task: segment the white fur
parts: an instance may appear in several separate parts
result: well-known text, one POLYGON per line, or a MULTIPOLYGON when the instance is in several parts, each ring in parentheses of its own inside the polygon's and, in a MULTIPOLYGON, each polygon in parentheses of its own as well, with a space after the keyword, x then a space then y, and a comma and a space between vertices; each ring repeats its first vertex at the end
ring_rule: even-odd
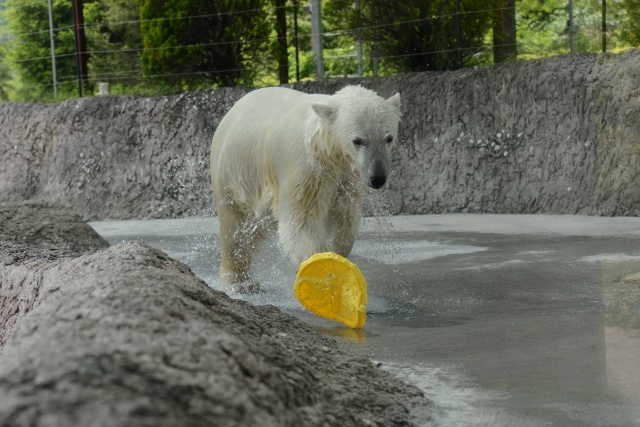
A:
POLYGON ((213 138, 211 149, 211 173, 213 190, 219 216, 222 257, 220 276, 221 285, 247 281, 252 254, 267 225, 276 220, 281 243, 295 262, 300 263, 316 252, 334 251, 346 257, 351 251, 360 219, 359 204, 363 180, 371 185, 373 177, 386 177, 390 169, 390 138, 396 141, 400 111, 400 98, 398 94, 386 100, 359 86, 348 86, 333 95, 310 95, 284 88, 266 88, 253 91, 237 102, 220 123, 213 138), (357 137, 362 145, 353 145, 357 137))

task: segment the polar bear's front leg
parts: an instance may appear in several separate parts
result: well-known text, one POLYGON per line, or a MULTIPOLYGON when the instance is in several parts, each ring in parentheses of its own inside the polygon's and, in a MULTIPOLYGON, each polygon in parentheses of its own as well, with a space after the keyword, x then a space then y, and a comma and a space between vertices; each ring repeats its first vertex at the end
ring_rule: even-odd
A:
POLYGON ((359 215, 357 212, 355 216, 344 216, 336 218, 337 222, 334 226, 335 228, 335 232, 333 240, 334 252, 346 258, 351 252, 354 245, 359 224, 359 215))
POLYGON ((299 215, 284 215, 279 219, 278 226, 278 232, 281 243, 289 255, 295 262, 299 264, 307 259, 314 254, 320 252, 326 252, 331 250, 330 245, 326 238, 326 230, 320 221, 316 218, 299 215))
POLYGON ((331 239, 333 251, 346 258, 351 252, 354 245, 361 217, 359 209, 360 198, 358 193, 353 190, 350 194, 345 191, 338 194, 335 201, 330 208, 327 225, 331 239))

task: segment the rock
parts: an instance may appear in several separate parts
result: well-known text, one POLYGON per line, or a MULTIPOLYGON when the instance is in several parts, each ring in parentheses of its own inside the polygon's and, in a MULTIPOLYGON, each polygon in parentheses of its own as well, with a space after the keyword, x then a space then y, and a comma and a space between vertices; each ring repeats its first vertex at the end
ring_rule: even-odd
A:
MULTIPOLYGON (((413 414, 428 411, 429 404, 418 389, 373 366, 370 361, 352 356, 337 347, 336 342, 274 307, 255 307, 212 289, 194 275, 187 266, 142 243, 123 243, 80 256, 66 249, 39 248, 36 238, 32 247, 20 242, 0 241, 0 290, 5 296, 0 305, 2 312, 14 310, 16 302, 30 307, 30 312, 9 327, 10 338, 0 348, 0 426, 289 426, 413 426, 413 414), (26 299, 6 298, 6 292, 26 292, 26 299)), ((7 333, 6 321, 0 331, 7 333)))
POLYGON ((88 253, 109 246, 108 242, 97 233, 76 214, 72 209, 58 205, 43 203, 23 202, 21 203, 0 203, 0 241, 12 241, 24 243, 32 247, 47 249, 58 249, 79 254, 88 253))
POLYGON ((55 262, 108 247, 109 243, 96 232, 69 208, 55 205, 25 202, 16 204, 6 203, 0 204, 0 349, 1 350, 17 322, 27 313, 38 306, 48 291, 48 285, 43 283, 43 274, 39 271, 55 262), (17 269, 13 267, 18 264, 24 267, 17 269))

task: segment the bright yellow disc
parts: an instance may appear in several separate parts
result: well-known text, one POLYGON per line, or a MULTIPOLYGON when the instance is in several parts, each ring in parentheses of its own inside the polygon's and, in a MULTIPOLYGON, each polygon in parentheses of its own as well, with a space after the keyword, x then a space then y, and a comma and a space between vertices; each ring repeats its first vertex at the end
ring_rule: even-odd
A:
POLYGON ((365 279, 357 265, 343 257, 332 252, 316 253, 300 265, 294 286, 294 293, 303 306, 315 314, 344 324, 352 328, 360 328, 364 326, 366 320, 367 286, 365 279))

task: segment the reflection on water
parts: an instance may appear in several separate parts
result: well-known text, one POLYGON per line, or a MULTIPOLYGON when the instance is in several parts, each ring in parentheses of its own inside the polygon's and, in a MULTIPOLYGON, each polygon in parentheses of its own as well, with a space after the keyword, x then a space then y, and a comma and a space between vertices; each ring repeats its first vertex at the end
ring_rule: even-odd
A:
POLYGON ((479 390, 470 379, 453 366, 445 364, 436 364, 420 363, 416 364, 384 363, 382 367, 420 388, 423 392, 434 404, 433 413, 429 420, 418 420, 419 425, 423 426, 446 427, 482 426, 501 427, 545 427, 551 424, 543 420, 530 416, 517 416, 500 406, 500 402, 508 398, 507 392, 479 390))
POLYGON ((607 380, 608 388, 617 394, 630 408, 630 417, 640 426, 640 256, 636 254, 611 253, 606 253, 592 257, 602 259, 602 279, 604 287, 603 295, 605 312, 605 335, 607 380))
POLYGON ((342 339, 359 346, 366 346, 367 342, 366 332, 362 329, 357 329, 341 327, 332 328, 328 327, 315 327, 316 330, 323 335, 334 338, 342 339))
POLYGON ((629 406, 631 409, 631 414, 637 425, 640 425, 640 369, 637 368, 640 364, 640 329, 625 329, 614 327, 605 327, 606 357, 607 375, 608 385, 610 389, 616 391, 629 406))
POLYGON ((619 279, 607 280, 606 276, 604 277, 605 283, 604 295, 605 313, 605 319, 606 325, 630 330, 640 330, 640 272, 626 275, 619 279))

